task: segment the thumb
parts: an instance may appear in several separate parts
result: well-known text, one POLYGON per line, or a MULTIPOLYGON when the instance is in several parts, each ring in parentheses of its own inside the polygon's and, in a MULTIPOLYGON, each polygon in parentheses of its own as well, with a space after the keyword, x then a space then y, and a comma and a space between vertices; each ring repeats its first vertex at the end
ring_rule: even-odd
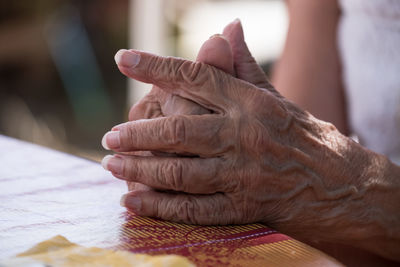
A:
POLYGON ((237 78, 244 80, 253 84, 259 87, 269 89, 272 87, 268 81, 267 77, 264 72, 251 54, 244 39, 244 35, 242 25, 239 19, 236 19, 225 27, 223 31, 223 34, 229 42, 231 46, 232 50, 234 63, 234 67, 236 72, 237 78))
MULTIPOLYGON (((211 38, 204 42, 200 49, 197 57, 197 61, 205 63, 211 65, 224 71, 234 76, 235 74, 234 70, 232 50, 229 43, 225 37, 221 35, 215 34, 211 38)), ((162 104, 162 110, 164 114, 168 116, 172 115, 185 114, 195 114, 197 115, 210 113, 209 110, 187 99, 174 95, 170 95, 162 104)))
POLYGON ((234 76, 235 74, 233 60, 233 56, 231 46, 228 40, 222 35, 216 34, 211 37, 204 43, 200 49, 197 57, 197 61, 198 61, 211 65, 220 69, 234 76))
MULTIPOLYGON (((203 43, 200 49, 197 57, 197 61, 202 62, 220 69, 232 75, 234 75, 233 57, 231 48, 229 43, 226 38, 221 35, 216 34, 203 43)), ((170 95, 162 103, 162 108, 163 114, 168 116, 172 115, 187 114, 195 114, 197 115, 210 113, 209 110, 187 99, 180 97, 176 95, 170 95)))

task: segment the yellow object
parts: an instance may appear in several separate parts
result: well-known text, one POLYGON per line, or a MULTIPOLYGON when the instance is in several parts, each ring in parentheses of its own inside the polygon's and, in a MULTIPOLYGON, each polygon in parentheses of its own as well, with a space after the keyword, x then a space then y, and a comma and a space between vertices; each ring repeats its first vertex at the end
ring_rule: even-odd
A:
POLYGON ((173 255, 153 256, 142 254, 135 254, 125 251, 116 251, 93 247, 88 248, 72 243, 62 236, 58 235, 48 240, 42 242, 27 251, 17 255, 17 257, 0 263, 1 266, 51 266, 64 267, 87 266, 127 267, 132 266, 160 267, 167 266, 175 266, 179 267, 194 266, 189 260, 181 256, 173 255))

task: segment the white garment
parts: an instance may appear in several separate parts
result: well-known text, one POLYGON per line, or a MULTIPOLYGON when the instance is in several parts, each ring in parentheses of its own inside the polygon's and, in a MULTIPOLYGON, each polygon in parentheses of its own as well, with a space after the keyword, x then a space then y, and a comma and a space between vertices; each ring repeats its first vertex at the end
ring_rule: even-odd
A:
POLYGON ((340 0, 342 15, 339 26, 338 35, 339 49, 341 56, 348 108, 350 128, 359 138, 361 144, 374 151, 387 155, 394 162, 400 165, 400 0, 340 0))

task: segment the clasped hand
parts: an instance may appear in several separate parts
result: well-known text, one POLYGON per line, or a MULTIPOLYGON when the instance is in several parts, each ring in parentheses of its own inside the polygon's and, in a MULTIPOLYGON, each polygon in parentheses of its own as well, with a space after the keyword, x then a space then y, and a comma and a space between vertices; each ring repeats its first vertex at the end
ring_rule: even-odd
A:
POLYGON ((103 139, 104 146, 116 152, 116 156, 107 156, 102 163, 114 176, 132 183, 143 184, 123 197, 122 204, 140 215, 156 217, 168 220, 197 224, 238 224, 254 222, 264 222, 282 231, 293 233, 293 230, 305 233, 330 222, 320 219, 320 212, 330 207, 332 201, 354 194, 354 187, 345 181, 342 168, 335 168, 334 162, 346 169, 351 163, 345 162, 341 156, 348 141, 331 124, 319 121, 284 98, 275 90, 249 53, 244 40, 240 23, 236 21, 227 26, 223 36, 218 36, 207 42, 222 42, 222 47, 228 43, 227 49, 221 50, 223 61, 206 57, 211 53, 205 53, 195 62, 172 57, 163 57, 136 50, 122 50, 117 53, 116 60, 120 71, 131 78, 154 85, 152 91, 138 104, 131 109, 130 116, 131 121, 115 126, 103 139), (331 159, 327 163, 320 159, 331 159))

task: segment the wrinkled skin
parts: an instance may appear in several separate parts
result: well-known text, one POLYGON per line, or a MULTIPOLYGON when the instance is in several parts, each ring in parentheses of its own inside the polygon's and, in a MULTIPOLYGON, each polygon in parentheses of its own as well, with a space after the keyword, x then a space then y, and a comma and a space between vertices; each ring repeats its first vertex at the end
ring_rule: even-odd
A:
MULTIPOLYGON (((206 63, 222 70, 229 74, 238 78, 249 82, 262 88, 267 88, 270 86, 266 76, 251 54, 245 42, 242 27, 238 19, 226 26, 222 35, 218 34, 214 35, 204 43, 199 52, 196 61, 206 63)), ((212 112, 194 102, 176 95, 168 93, 154 85, 151 92, 135 105, 131 109, 129 113, 129 120, 132 121, 142 119, 147 119, 180 114, 187 115, 199 115, 212 112)), ((129 190, 150 190, 151 188, 143 184, 127 181, 129 190)), ((171 153, 162 153, 143 151, 129 153, 134 155, 147 156, 155 154, 160 156, 167 155, 171 156, 171 153)))
POLYGON ((392 259, 399 259, 395 248, 398 243, 399 200, 397 195, 399 167, 391 163, 384 157, 367 150, 338 132, 333 125, 318 120, 282 97, 269 83, 248 52, 242 37, 240 24, 233 23, 224 30, 231 46, 234 70, 220 66, 222 70, 199 61, 195 62, 170 57, 166 58, 135 50, 121 52, 117 61, 119 69, 127 76, 143 82, 154 84, 152 92, 129 112, 131 121, 117 126, 104 137, 107 146, 119 154, 104 161, 104 166, 120 179, 146 185, 141 191, 140 185, 122 199, 124 205, 140 215, 157 217, 169 220, 198 224, 238 224, 254 222, 263 222, 279 230, 301 239, 312 237, 319 240, 355 245, 392 259), (127 155, 123 153, 134 151, 147 151, 146 155, 127 155), (140 57, 138 64, 131 67, 133 56, 140 57), (170 154, 150 155, 148 151, 156 151, 170 154), (392 197, 393 204, 386 204, 388 196, 392 197), (371 243, 371 233, 375 234, 371 243), (377 248, 376 243, 383 244, 377 248))

